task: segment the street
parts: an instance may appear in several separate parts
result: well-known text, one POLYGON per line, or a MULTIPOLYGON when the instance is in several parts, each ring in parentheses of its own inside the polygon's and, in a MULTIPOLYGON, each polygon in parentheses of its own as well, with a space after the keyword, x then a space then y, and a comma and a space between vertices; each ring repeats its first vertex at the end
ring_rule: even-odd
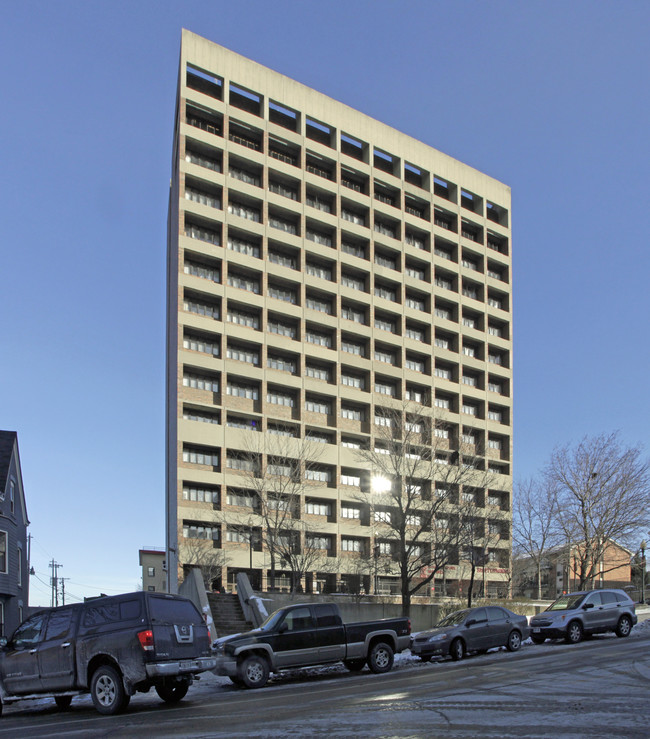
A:
POLYGON ((410 658, 400 661, 394 671, 385 675, 353 674, 338 666, 312 672, 298 671, 275 678, 268 687, 257 691, 240 690, 211 674, 190 689, 187 698, 174 707, 163 704, 154 693, 134 696, 126 713, 113 717, 97 716, 88 697, 76 698, 67 714, 56 711, 52 699, 34 703, 25 702, 6 707, 0 723, 0 737, 104 737, 154 736, 159 737, 273 737, 277 736, 452 737, 650 737, 650 630, 645 629, 624 640, 601 635, 576 646, 551 641, 539 646, 525 645, 518 653, 494 652, 457 662, 420 663, 410 658))

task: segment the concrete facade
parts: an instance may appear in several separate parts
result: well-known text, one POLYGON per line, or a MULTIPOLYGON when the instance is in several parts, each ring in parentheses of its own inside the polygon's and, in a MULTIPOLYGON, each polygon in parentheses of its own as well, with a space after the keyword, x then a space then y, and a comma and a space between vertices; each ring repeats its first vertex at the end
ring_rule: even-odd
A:
MULTIPOLYGON (((214 585, 232 589, 238 571, 248 571, 257 589, 268 586, 269 554, 255 538, 256 513, 246 496, 246 471, 241 469, 241 453, 251 448, 251 440, 285 435, 317 441, 319 474, 297 498, 295 514, 309 535, 321 539, 330 563, 300 584, 313 592, 354 588, 355 557, 376 551, 376 533, 367 514, 355 512, 361 498, 358 447, 376 447, 382 411, 410 403, 426 414, 444 405, 449 459, 462 443, 476 444, 478 465, 493 472, 496 480, 478 496, 485 527, 497 521, 504 531, 481 578, 489 584, 508 581, 510 547, 512 430, 511 220, 509 187, 464 164, 337 101, 185 30, 181 47, 168 226, 167 445, 167 555, 171 591, 184 564, 196 564, 197 539, 210 559, 218 549, 225 556, 214 585), (250 527, 249 540, 242 534, 244 518, 250 527)), ((460 559, 444 575, 451 585, 467 580, 467 564, 460 559)), ((385 567, 373 589, 393 592, 398 573, 385 567)), ((278 587, 287 587, 287 573, 280 572, 278 587)), ((368 591, 368 572, 359 577, 368 591)))

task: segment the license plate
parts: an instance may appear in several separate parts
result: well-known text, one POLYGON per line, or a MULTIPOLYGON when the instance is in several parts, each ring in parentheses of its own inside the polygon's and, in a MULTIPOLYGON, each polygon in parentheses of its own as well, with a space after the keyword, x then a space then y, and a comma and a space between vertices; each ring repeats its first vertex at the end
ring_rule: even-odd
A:
POLYGON ((540 628, 538 627, 534 628, 532 630, 533 633, 538 633, 540 632, 540 628))

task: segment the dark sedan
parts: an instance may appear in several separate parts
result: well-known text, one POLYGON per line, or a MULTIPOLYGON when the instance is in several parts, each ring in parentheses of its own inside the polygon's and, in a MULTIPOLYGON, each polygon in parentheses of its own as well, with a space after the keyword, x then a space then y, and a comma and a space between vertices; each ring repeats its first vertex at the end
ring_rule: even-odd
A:
POLYGON ((447 616, 431 630, 414 635, 411 639, 410 651, 426 662, 435 656, 450 656, 455 660, 460 660, 469 652, 483 653, 492 648, 504 646, 510 651, 517 651, 529 634, 527 618, 516 614, 505 608, 498 606, 486 606, 457 611, 447 616))

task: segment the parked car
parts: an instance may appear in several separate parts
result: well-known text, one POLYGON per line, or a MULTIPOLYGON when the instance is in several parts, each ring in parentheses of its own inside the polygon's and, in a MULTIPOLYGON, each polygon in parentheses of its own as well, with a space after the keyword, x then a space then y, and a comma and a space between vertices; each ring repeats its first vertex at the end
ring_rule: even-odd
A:
POLYGON ((638 620, 635 611, 635 605, 631 598, 622 590, 614 589, 604 589, 571 593, 561 596, 543 612, 533 617, 530 622, 532 641, 537 644, 541 644, 548 638, 564 638, 567 642, 575 644, 581 641, 584 635, 610 631, 615 632, 618 637, 627 637, 638 620))
POLYGON ((192 602, 179 596, 160 593, 136 592, 122 595, 97 598, 86 602, 37 611, 19 626, 9 640, 0 639, 0 714, 3 703, 51 695, 60 709, 69 708, 73 696, 90 692, 95 707, 101 714, 114 714, 124 709, 135 692, 148 692, 152 686, 164 701, 174 703, 185 696, 192 681, 198 673, 214 668, 216 661, 210 650, 210 638, 204 619, 192 602))
POLYGON ((344 624, 337 603, 317 603, 292 605, 280 609, 271 614, 260 627, 249 632, 225 637, 217 640, 214 645, 217 655, 216 675, 228 675, 233 683, 250 688, 261 688, 267 683, 270 673, 293 668, 341 662, 351 671, 361 671, 367 663, 371 671, 377 673, 388 672, 392 667, 395 653, 408 648, 410 636, 410 620, 404 617, 344 624))
POLYGON ((443 619, 431 630, 419 633, 411 638, 411 652, 426 662, 435 656, 450 656, 455 660, 460 660, 469 652, 483 653, 492 648, 504 646, 510 651, 517 651, 529 634, 527 618, 516 614, 500 606, 484 606, 456 611, 443 619))

